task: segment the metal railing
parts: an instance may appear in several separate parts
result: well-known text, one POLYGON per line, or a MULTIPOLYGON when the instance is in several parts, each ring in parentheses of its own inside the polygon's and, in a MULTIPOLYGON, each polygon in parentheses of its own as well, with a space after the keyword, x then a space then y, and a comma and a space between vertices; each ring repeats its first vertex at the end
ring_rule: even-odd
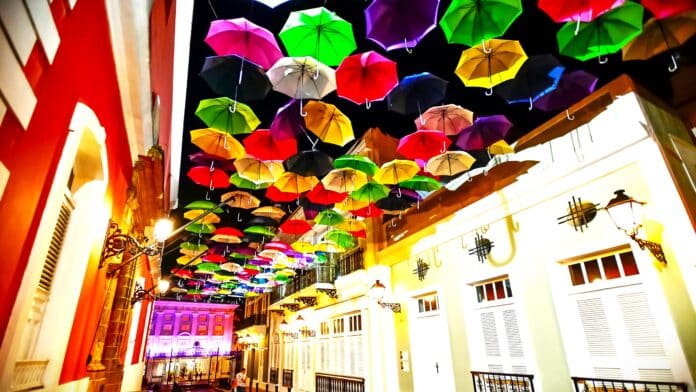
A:
POLYGON ((648 381, 609 379, 588 378, 580 377, 571 377, 576 392, 658 392, 687 392, 687 387, 686 383, 648 381))
POLYGON ((49 360, 20 360, 15 363, 14 374, 11 386, 10 387, 11 391, 24 391, 43 387, 43 379, 44 373, 49 362, 49 360))
POLYGON ((258 314, 247 317, 243 319, 239 322, 235 324, 235 329, 238 330, 257 325, 266 325, 268 315, 266 311, 262 314, 258 314))
POLYGON ((341 256, 336 263, 336 276, 342 276, 350 274, 350 273, 364 268, 364 252, 362 248, 356 248, 351 252, 347 253, 341 256))
POLYGON ((283 369, 282 374, 282 386, 290 388, 294 387, 293 386, 293 370, 291 369, 283 369))
POLYGON ((316 392, 365 392, 365 378, 345 376, 320 373, 315 373, 315 380, 316 392))
POLYGON ((474 388, 475 391, 480 392, 534 392, 533 375, 527 374, 501 373, 485 372, 471 371, 474 388))
POLYGON ((270 368, 269 379, 269 383, 278 384, 278 379, 279 373, 278 368, 270 368))

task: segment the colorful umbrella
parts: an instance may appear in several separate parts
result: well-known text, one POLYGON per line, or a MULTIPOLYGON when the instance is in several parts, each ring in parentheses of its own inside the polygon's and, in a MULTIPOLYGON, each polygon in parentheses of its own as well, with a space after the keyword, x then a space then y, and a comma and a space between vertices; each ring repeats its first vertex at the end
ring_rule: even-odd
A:
POLYGON ((193 274, 190 270, 181 268, 176 268, 176 267, 171 269, 171 273, 176 276, 181 278, 188 279, 192 278, 193 274))
POLYGON ((387 197, 389 193, 389 188, 377 182, 370 181, 356 190, 350 193, 350 198, 360 201, 365 201, 371 203, 373 203, 378 200, 387 197))
MULTIPOLYGON (((197 218, 201 215, 206 213, 206 211, 201 209, 192 209, 187 211, 182 215, 186 219, 192 220, 197 218)), ((214 224, 220 222, 220 217, 214 213, 211 212, 206 215, 198 220, 201 223, 209 223, 214 224)))
POLYGON ((282 192, 298 194, 306 192, 310 190, 319 182, 317 178, 313 176, 303 176, 294 172, 288 171, 284 173, 275 181, 274 186, 282 192))
POLYGON ((505 140, 500 140, 488 146, 488 152, 493 155, 499 155, 510 154, 514 153, 514 148, 508 144, 505 140))
POLYGON ((362 201, 349 197, 343 201, 334 205, 334 209, 345 212, 357 210, 361 208, 366 207, 371 203, 368 201, 362 201))
MULTIPOLYGON (((453 176, 470 169, 476 159, 466 152, 462 151, 448 151, 448 152, 435 156, 428 160, 425 169, 429 173, 440 176, 453 176)), ((384 208, 381 205, 380 208, 384 208)))
POLYGON ((598 56, 600 63, 605 63, 608 59, 601 57, 617 51, 641 33, 644 9, 641 5, 629 1, 623 5, 603 14, 589 23, 578 23, 577 28, 575 23, 568 22, 558 31, 557 37, 559 52, 564 55, 584 61, 598 56))
POLYGON ((415 123, 418 130, 437 130, 443 132, 448 136, 457 135, 463 129, 469 126, 473 123, 473 112, 458 105, 450 104, 446 105, 432 107, 427 110, 418 118, 416 118, 415 123))
POLYGON ((221 270, 224 270, 229 272, 238 273, 243 271, 243 270, 242 266, 236 263, 232 262, 228 262, 220 265, 221 270))
POLYGON ((280 208, 275 206, 262 206, 252 211, 252 215, 268 217, 275 220, 279 220, 283 218, 286 214, 286 212, 280 208))
POLYGON ((315 252, 334 253, 340 253, 345 251, 345 249, 341 247, 333 241, 325 240, 326 241, 321 241, 314 245, 315 252))
POLYGON ((529 103, 529 110, 533 110, 533 103, 541 97, 555 89, 565 69, 558 61, 555 57, 549 54, 543 54, 530 56, 522 66, 514 79, 505 82, 498 86, 496 93, 500 96, 505 99, 508 104, 523 103, 529 103))
POLYGON ((357 48, 353 34, 352 25, 334 13, 322 7, 291 12, 279 35, 290 56, 311 56, 323 63, 330 66, 338 65, 343 59, 357 48))
POLYGON ((421 73, 408 76, 402 79, 398 86, 393 89, 388 95, 388 109, 405 115, 409 115, 417 113, 419 116, 428 108, 444 100, 447 88, 448 81, 438 77, 428 72, 421 73))
POLYGON ((321 211, 314 220, 314 222, 321 225, 333 226, 338 224, 344 221, 343 216, 337 212, 331 209, 326 209, 328 210, 321 211))
POLYGON ((183 208, 190 210, 194 209, 198 209, 207 211, 211 211, 215 213, 220 213, 225 212, 221 208, 217 207, 217 204, 211 201, 207 200, 198 200, 190 202, 183 208))
POLYGON ((552 0, 539 0, 538 7, 548 15, 556 22, 566 22, 570 21, 579 22, 589 22, 618 4, 622 4, 624 0, 566 0, 562 1, 552 0))
POLYGON ((241 177, 240 174, 235 172, 230 176, 229 181, 230 183, 238 188, 243 189, 256 190, 265 189, 269 187, 271 183, 269 182, 262 182, 256 183, 248 179, 241 177))
POLYGON ((351 168, 363 172, 369 176, 373 176, 377 171, 378 167, 369 157, 361 155, 343 155, 338 157, 334 161, 334 167, 338 169, 343 168, 351 168))
POLYGON ((239 176, 255 183, 270 183, 275 181, 284 172, 284 168, 282 162, 262 161, 248 156, 244 158, 238 159, 233 163, 239 176))
POLYGON ((476 150, 485 149, 493 143, 505 137, 513 124, 503 115, 492 115, 494 116, 481 117, 477 118, 473 125, 463 130, 459 135, 455 144, 464 150, 476 150))
POLYGON ((255 226, 250 226, 245 229, 244 228, 244 233, 247 234, 257 234, 266 237, 274 237, 276 232, 272 229, 266 226, 262 226, 254 225, 255 226))
POLYGON ((394 159, 394 160, 384 163, 374 177, 374 180, 381 184, 397 184, 412 178, 420 172, 420 167, 415 162, 408 160, 394 159))
POLYGON ((191 142, 207 154, 224 159, 236 159, 244 156, 245 152, 243 145, 233 137, 227 133, 210 128, 204 128, 190 131, 191 142))
MULTIPOLYGON (((198 259, 198 254, 185 254, 181 256, 176 258, 176 262, 178 265, 187 266, 194 266, 201 263, 202 262, 199 257, 198 259)), ((203 252, 199 252, 197 253, 201 253, 203 252)))
POLYGON ((301 241, 297 241, 293 243, 292 242, 291 246, 295 251, 303 253, 313 253, 315 249, 313 244, 312 244, 308 242, 301 241))
POLYGON ((641 3, 646 8, 658 19, 662 19, 678 15, 684 12, 696 9, 696 1, 692 0, 642 0, 641 3))
POLYGON ((189 160, 193 163, 197 165, 207 166, 224 170, 230 172, 235 170, 233 163, 229 160, 218 157, 211 155, 209 155, 202 151, 197 151, 189 155, 189 160))
POLYGON ((291 99, 286 105, 278 109, 277 113, 270 126, 269 130, 275 139, 295 139, 296 137, 306 133, 304 126, 303 114, 300 100, 291 99))
POLYGON ((493 87, 507 80, 514 78, 520 68, 527 59, 527 56, 519 42, 514 40, 506 40, 492 39, 487 42, 488 48, 480 44, 463 51, 455 71, 456 75, 461 79, 465 86, 470 87, 477 87, 488 88, 489 90, 486 94, 491 96, 493 87))
POLYGON ((287 2, 291 0, 255 0, 255 1, 265 5, 270 8, 275 8, 282 4, 286 3, 287 2))
POLYGON ((279 225, 279 221, 273 218, 266 216, 253 216, 253 217, 245 222, 248 225, 252 225, 272 227, 276 227, 279 225))
POLYGON ((333 159, 327 154, 318 150, 307 150, 298 152, 297 154, 287 159, 285 163, 287 171, 296 173, 305 176, 309 176, 324 177, 333 167, 333 159))
POLYGON ((260 200, 248 192, 242 191, 233 191, 225 193, 221 196, 221 200, 225 202, 228 206, 235 208, 249 209, 258 207, 260 204, 260 200))
POLYGON ((218 94, 231 97, 235 100, 250 101, 262 100, 267 95, 271 88, 271 84, 263 68, 236 55, 228 55, 226 56, 213 56, 207 57, 199 74, 213 91, 218 94))
POLYGON ((265 196, 268 199, 274 202, 279 202, 277 203, 294 201, 300 198, 300 193, 288 192, 283 192, 279 190, 276 186, 272 185, 267 188, 265 196))
POLYGON ((373 203, 371 203, 367 206, 356 210, 350 210, 351 214, 358 217, 369 218, 373 218, 381 216, 384 212, 373 203))
POLYGON ((201 223, 192 223, 187 226, 186 226, 185 230, 193 233, 202 234, 211 234, 216 230, 215 226, 211 224, 201 223))
POLYGON ((509 27, 522 12, 521 0, 454 0, 448 7, 439 23, 449 43, 463 44, 469 46, 477 45, 488 39, 502 36, 509 27))
POLYGON ((414 203, 406 198, 400 197, 397 195, 389 195, 389 196, 380 200, 375 203, 376 207, 382 210, 384 214, 399 214, 411 207, 414 203))
POLYGON ((318 137, 323 142, 340 146, 343 146, 354 139, 354 135, 352 125, 350 119, 341 112, 335 105, 317 101, 310 101, 305 105, 304 110, 306 111, 305 122, 306 128, 318 137))
POLYGON ((409 51, 429 32, 436 27, 439 0, 400 1, 396 0, 374 0, 365 10, 367 38, 375 42, 387 51, 402 48, 409 51))
MULTIPOLYGON (((645 60, 664 52, 671 52, 677 47, 683 45, 692 37, 696 34, 696 11, 689 11, 681 14, 661 19, 652 18, 645 23, 642 33, 622 48, 622 58, 624 61, 631 60, 645 60)), ((670 53, 671 63, 668 69, 670 72, 674 72, 679 68, 674 53, 670 53)))
POLYGON ((414 160, 417 159, 427 160, 435 155, 444 153, 448 148, 452 142, 442 131, 436 130, 419 130, 401 138, 397 148, 397 153, 406 158, 414 160))
POLYGON ((334 70, 311 57, 284 57, 279 60, 268 70, 267 74, 273 86, 274 90, 289 96, 300 100, 307 99, 320 99, 336 89, 335 74, 334 70))
POLYGON ((191 168, 187 173, 187 177, 191 179, 195 184, 209 187, 210 190, 223 188, 227 188, 229 185, 229 176, 223 171, 219 169, 212 169, 208 166, 197 166, 191 168))
POLYGON ((430 177, 417 175, 412 178, 408 180, 400 182, 398 185, 401 187, 417 191, 423 191, 430 192, 441 188, 442 185, 436 180, 430 177))
POLYGON ((298 219, 288 219, 279 226, 279 230, 284 233, 289 234, 301 235, 311 230, 312 228, 310 224, 307 221, 298 219))
POLYGON ((244 139, 243 143, 247 153, 263 161, 276 160, 284 160, 297 153, 297 142, 295 138, 290 137, 280 138, 274 137, 270 131, 265 129, 257 129, 244 139))
POLYGON ((209 127, 234 135, 250 133, 260 125, 260 121, 249 106, 226 97, 218 97, 220 98, 205 99, 200 101, 195 114, 209 127))
POLYGON ((565 72, 562 76, 556 88, 552 91, 535 101, 535 107, 545 111, 551 111, 565 109, 580 100, 594 91, 598 78, 582 70, 577 70, 569 72, 565 72))
POLYGON ((238 55, 247 59, 265 69, 270 68, 279 58, 283 57, 274 35, 268 30, 251 22, 244 18, 235 18, 237 19, 219 20, 215 20, 211 22, 205 41, 215 52, 218 56, 231 55, 238 55))
POLYGON ((213 241, 231 243, 237 243, 235 239, 243 236, 243 232, 233 227, 226 226, 228 227, 223 227, 217 228, 213 234, 215 235, 211 238, 213 241), (228 239, 235 242, 226 241, 228 239), (215 239, 216 236, 219 239, 215 239))
POLYGON ((398 80, 397 67, 396 63, 374 51, 368 51, 368 52, 352 55, 344 59, 336 70, 337 95, 358 104, 365 103, 369 109, 371 102, 383 100, 390 91, 398 85, 398 80))
POLYGON ((362 221, 354 219, 347 219, 341 223, 336 226, 337 229, 346 231, 347 232, 354 232, 363 231, 367 229, 366 224, 362 221))
POLYGON ((325 189, 324 185, 320 182, 311 190, 305 195, 310 202, 317 204, 332 205, 340 202, 344 200, 347 196, 347 194, 343 192, 338 192, 330 190, 325 189))
POLYGON ((338 229, 330 231, 326 233, 324 237, 325 239, 333 242, 340 247, 346 249, 354 248, 357 244, 355 237, 350 233, 346 231, 338 229))
POLYGON ((205 255, 200 258, 205 262, 207 262, 219 264, 223 263, 227 260, 226 259, 223 255, 213 253, 209 253, 205 255))
POLYGON ((350 192, 364 185, 367 181, 367 176, 362 172, 351 168, 347 168, 333 169, 322 178, 322 183, 327 190, 342 193, 350 192))
POLYGON ((203 252, 207 251, 209 248, 207 245, 199 243, 194 243, 186 241, 187 242, 182 242, 179 246, 181 254, 192 256, 196 256, 203 252))

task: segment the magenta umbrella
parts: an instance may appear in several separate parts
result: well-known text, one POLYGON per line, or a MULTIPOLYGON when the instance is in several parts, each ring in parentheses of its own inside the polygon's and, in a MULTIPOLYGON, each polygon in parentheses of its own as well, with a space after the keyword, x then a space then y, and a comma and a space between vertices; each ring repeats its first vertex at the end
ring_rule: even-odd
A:
POLYGON ((393 0, 374 0, 365 10, 367 38, 375 42, 388 51, 401 48, 405 48, 408 52, 427 34, 436 27, 439 0, 413 0, 409 1, 393 0))
POLYGON ((507 135, 513 124, 503 115, 492 115, 494 116, 480 117, 475 120, 472 126, 464 129, 459 135, 455 144, 464 150, 481 150, 502 139, 507 135))
POLYGON ((200 165, 207 166, 211 168, 216 168, 224 170, 228 172, 232 172, 236 171, 232 161, 224 159, 209 155, 202 151, 198 151, 189 155, 189 160, 193 163, 200 165))
POLYGON ((287 104, 280 108, 278 110, 275 117, 270 125, 269 130, 272 136, 277 139, 294 138, 305 133, 305 124, 304 119, 300 114, 300 101, 292 98, 287 104))
POLYGON ((346 57, 337 68, 336 73, 337 95, 358 104, 365 103, 368 108, 371 102, 382 100, 398 83, 397 64, 373 50, 365 53, 356 54, 346 57))
POLYGON ((207 35, 205 41, 216 53, 219 56, 230 55, 236 55, 243 57, 252 62, 267 70, 279 59, 284 56, 281 51, 273 34, 266 29, 251 22, 244 18, 235 18, 237 19, 219 20, 212 21, 207 35))

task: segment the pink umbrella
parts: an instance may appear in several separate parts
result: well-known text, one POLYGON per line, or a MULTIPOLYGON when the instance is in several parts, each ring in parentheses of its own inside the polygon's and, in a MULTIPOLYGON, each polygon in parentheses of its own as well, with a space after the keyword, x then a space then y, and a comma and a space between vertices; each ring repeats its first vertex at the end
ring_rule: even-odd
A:
POLYGON ((239 55, 258 65, 264 69, 269 69, 279 58, 284 57, 273 34, 266 29, 251 22, 244 18, 235 18, 237 19, 219 20, 212 21, 207 35, 205 41, 216 53, 219 56, 230 55, 239 55))
POLYGON ((431 107, 415 120, 416 127, 420 130, 426 129, 438 130, 450 136, 459 134, 460 131, 473 124, 473 112, 458 105, 449 104, 447 105, 431 107))

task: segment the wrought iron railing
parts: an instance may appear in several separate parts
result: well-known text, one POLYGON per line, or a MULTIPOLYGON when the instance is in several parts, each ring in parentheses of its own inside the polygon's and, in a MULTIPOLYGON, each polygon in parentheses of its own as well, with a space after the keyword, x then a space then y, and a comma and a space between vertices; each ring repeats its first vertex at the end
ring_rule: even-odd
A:
POLYGON ((663 392, 687 392, 687 387, 686 383, 648 381, 628 380, 606 379, 575 377, 571 377, 576 392, 663 392))
POLYGON ((293 386, 293 370, 291 369, 283 369, 282 374, 282 386, 290 388, 294 387, 293 386))
POLYGON ((364 252, 362 248, 356 248, 351 252, 347 253, 341 256, 336 263, 336 276, 342 276, 350 274, 350 273, 364 268, 364 252))
POLYGON ((501 373, 471 371, 472 377, 475 392, 534 392, 533 375, 527 374, 501 373))
POLYGON ((10 388, 11 391, 24 391, 43 387, 43 379, 44 373, 49 362, 49 360, 20 360, 15 363, 13 378, 10 388))
POLYGON ((269 383, 278 384, 278 379, 279 373, 278 368, 272 368, 274 367, 270 368, 269 379, 269 383))
POLYGON ((238 330, 257 325, 266 325, 267 319, 267 315, 266 311, 265 313, 261 314, 252 315, 243 319, 239 322, 234 324, 235 329, 238 330))
POLYGON ((345 376, 320 373, 315 373, 315 380, 316 392, 365 392, 365 378, 345 376))

